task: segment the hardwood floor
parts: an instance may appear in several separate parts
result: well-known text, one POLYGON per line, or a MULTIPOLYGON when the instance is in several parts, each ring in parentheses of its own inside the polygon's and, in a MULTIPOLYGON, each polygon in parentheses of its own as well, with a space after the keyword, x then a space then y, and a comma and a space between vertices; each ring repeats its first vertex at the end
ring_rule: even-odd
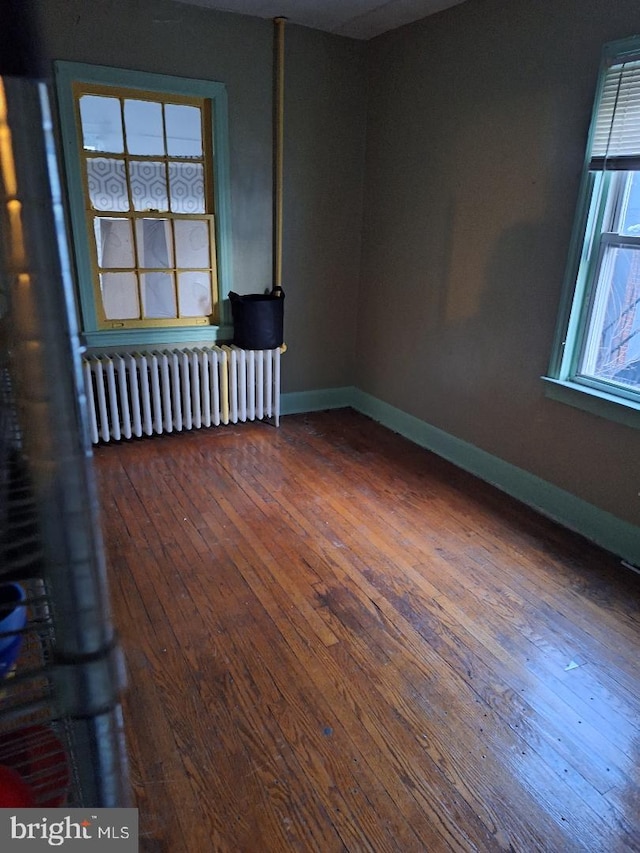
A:
POLYGON ((303 851, 543 851, 640 851, 640 578, 611 557, 463 472, 351 410, 284 417, 279 430, 259 422, 98 448, 95 455, 115 617, 126 654, 130 682, 125 704, 133 784, 140 810, 141 850, 173 853, 303 851))

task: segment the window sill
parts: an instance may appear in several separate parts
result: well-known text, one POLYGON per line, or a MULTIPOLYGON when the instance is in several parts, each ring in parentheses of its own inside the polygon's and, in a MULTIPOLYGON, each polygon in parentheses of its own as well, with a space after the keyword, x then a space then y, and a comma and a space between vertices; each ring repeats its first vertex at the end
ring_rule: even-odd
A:
POLYGON ((233 327, 229 325, 220 326, 176 327, 90 331, 85 332, 82 336, 83 343, 90 348, 96 349, 104 347, 147 347, 198 342, 202 345, 231 340, 233 336, 233 327))
POLYGON ((640 404, 567 380, 559 380, 546 376, 541 377, 545 383, 545 395, 552 399, 636 429, 640 429, 640 404))

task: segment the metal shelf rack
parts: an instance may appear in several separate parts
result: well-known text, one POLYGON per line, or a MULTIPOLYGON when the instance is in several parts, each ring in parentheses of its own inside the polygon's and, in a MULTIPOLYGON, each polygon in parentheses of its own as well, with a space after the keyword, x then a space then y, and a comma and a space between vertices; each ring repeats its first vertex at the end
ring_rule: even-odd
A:
POLYGON ((0 764, 20 774, 37 806, 131 806, 120 700, 124 682, 121 654, 111 620, 86 417, 79 343, 47 86, 33 75, 33 66, 18 52, 3 52, 0 69, 0 588, 15 581, 24 590, 27 619, 23 626, 0 636, 0 642, 21 637, 19 657, 0 681, 0 764))

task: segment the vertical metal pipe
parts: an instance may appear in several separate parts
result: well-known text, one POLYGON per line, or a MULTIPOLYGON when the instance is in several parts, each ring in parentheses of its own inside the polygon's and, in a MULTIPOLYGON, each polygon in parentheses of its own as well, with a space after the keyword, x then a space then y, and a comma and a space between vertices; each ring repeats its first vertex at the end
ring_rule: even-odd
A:
POLYGON ((282 280, 282 243, 283 221, 283 147, 284 125, 284 35, 286 18, 280 17, 274 19, 274 42, 275 62, 274 95, 274 206, 273 238, 274 242, 273 255, 273 290, 275 294, 281 295, 282 280))

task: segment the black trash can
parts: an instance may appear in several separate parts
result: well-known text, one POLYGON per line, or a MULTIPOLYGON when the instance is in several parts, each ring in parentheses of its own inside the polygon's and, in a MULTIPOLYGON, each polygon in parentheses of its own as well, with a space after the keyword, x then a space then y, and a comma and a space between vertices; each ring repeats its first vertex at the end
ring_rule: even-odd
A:
POLYGON ((281 346, 284 340, 283 329, 284 295, 262 294, 254 294, 240 295, 234 292, 230 292, 229 297, 231 305, 234 329, 234 344, 240 348, 256 350, 261 349, 274 349, 281 346))

